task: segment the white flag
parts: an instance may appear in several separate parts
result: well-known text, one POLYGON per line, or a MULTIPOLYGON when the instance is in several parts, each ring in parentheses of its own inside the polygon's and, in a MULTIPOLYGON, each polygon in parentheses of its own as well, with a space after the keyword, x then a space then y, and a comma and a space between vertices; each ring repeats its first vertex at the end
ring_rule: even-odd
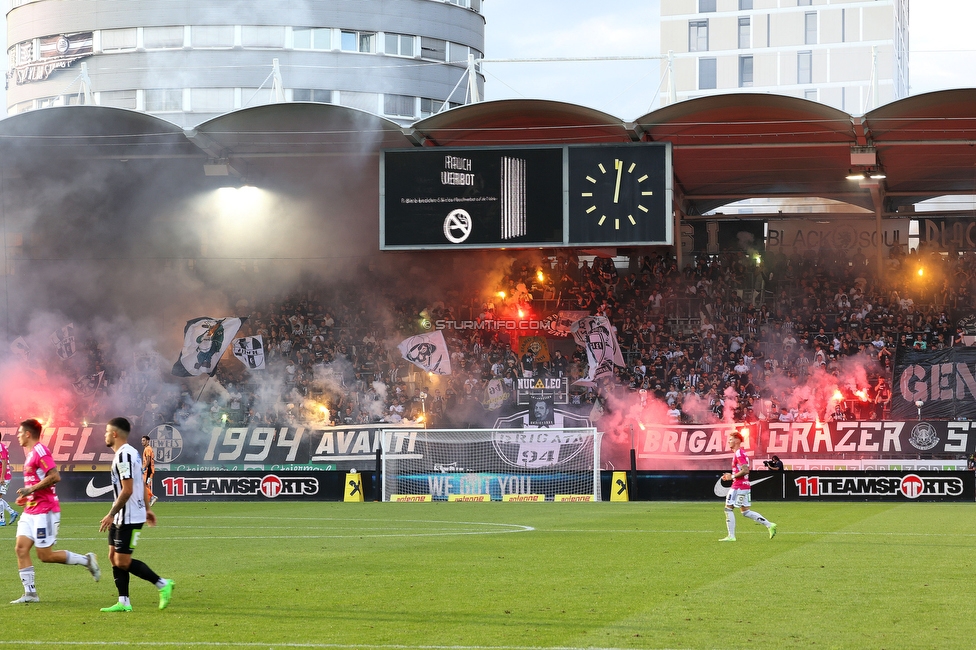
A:
POLYGON ((399 344, 398 348, 403 358, 426 371, 439 375, 451 375, 450 357, 442 331, 437 331, 432 333, 415 336, 406 339, 399 344))
POLYGON ((624 360, 611 325, 608 319, 602 316, 588 316, 579 320, 572 325, 572 330, 575 341, 586 349, 588 361, 588 376, 574 383, 585 385, 593 385, 597 379, 613 374, 613 365, 624 367, 624 360))
POLYGON ((263 337, 260 335, 244 337, 234 340, 232 350, 233 355, 251 370, 265 369, 265 358, 263 342, 263 337))
POLYGON ((174 365, 172 373, 178 376, 198 376, 204 374, 213 374, 221 357, 229 346, 245 319, 239 318, 228 318, 216 319, 209 317, 201 317, 187 321, 184 331, 184 343, 179 359, 174 365))
POLYGON ((10 345, 11 351, 19 356, 25 361, 30 361, 31 349, 23 337, 17 337, 10 345))

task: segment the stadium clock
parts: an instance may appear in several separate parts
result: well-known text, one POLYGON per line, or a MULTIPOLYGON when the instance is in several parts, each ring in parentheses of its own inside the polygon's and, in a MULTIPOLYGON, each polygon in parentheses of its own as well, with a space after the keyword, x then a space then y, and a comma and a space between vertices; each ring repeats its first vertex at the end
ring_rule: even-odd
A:
POLYGON ((669 149, 666 145, 648 144, 569 147, 569 244, 666 244, 672 241, 672 223, 668 207, 670 184, 667 177, 669 149))

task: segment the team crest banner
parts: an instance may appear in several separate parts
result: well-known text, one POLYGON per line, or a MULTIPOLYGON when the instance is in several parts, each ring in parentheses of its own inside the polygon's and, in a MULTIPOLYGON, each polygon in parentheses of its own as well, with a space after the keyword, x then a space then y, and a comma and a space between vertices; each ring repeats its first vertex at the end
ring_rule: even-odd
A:
POLYGON ((10 345, 11 351, 25 361, 29 361, 31 356, 31 349, 23 337, 17 337, 10 345))
POLYGON ((519 355, 523 356, 530 350, 534 356, 536 361, 546 363, 550 361, 550 355, 546 338, 542 336, 527 336, 519 338, 519 355))
POLYGON ((263 338, 260 334, 255 336, 242 337, 235 340, 233 344, 232 352, 234 356, 252 370, 265 369, 265 358, 263 342, 263 338))
POLYGON ((614 364, 621 367, 625 365, 615 334, 608 319, 602 316, 588 316, 577 321, 573 325, 573 333, 576 343, 586 349, 589 367, 587 377, 574 383, 591 386, 598 379, 612 375, 614 364))
POLYGON ((78 395, 84 397, 92 396, 99 388, 104 376, 104 370, 100 372, 88 375, 83 375, 73 382, 73 388, 78 395))
POLYGON ((401 342, 398 347, 403 358, 427 372, 439 375, 450 375, 452 371, 449 353, 442 330, 431 333, 410 337, 401 342))
POLYGON ((187 321, 184 331, 184 343, 179 359, 174 365, 172 373, 177 376, 198 376, 204 374, 213 374, 221 357, 229 346, 245 319, 239 318, 228 318, 216 319, 209 317, 201 317, 187 321))
POLYGON ((75 354, 76 350, 73 322, 55 331, 50 335, 50 339, 55 348, 56 353, 59 358, 63 360, 69 359, 75 354))

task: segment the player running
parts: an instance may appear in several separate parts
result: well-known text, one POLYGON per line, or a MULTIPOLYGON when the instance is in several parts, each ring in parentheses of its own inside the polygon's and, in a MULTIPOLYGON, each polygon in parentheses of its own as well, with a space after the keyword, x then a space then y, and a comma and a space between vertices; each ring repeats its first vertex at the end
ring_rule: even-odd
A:
POLYGON ((101 520, 99 530, 109 532, 109 555, 113 568, 113 574, 119 595, 117 604, 101 609, 102 612, 131 612, 132 608, 129 596, 129 579, 130 573, 155 585, 159 592, 159 609, 165 609, 170 601, 175 581, 162 578, 140 560, 131 558, 144 524, 156 526, 156 518, 153 512, 146 506, 141 456, 127 441, 132 427, 127 419, 119 417, 111 419, 106 426, 105 443, 115 451, 112 467, 112 483, 115 498, 109 513, 101 520))
POLYGON ((24 506, 24 513, 17 525, 17 534, 15 546, 20 576, 25 592, 21 598, 14 600, 10 604, 35 603, 40 601, 35 584, 35 572, 30 555, 31 546, 35 546, 38 559, 45 563, 56 563, 85 566, 97 582, 100 578, 100 571, 94 552, 82 555, 65 550, 54 551, 60 520, 60 506, 55 491, 55 484, 61 479, 56 465, 48 448, 40 442, 42 426, 35 418, 21 422, 17 432, 18 441, 25 450, 24 475, 24 487, 18 490, 17 504, 24 506))
POLYGON ((152 483, 154 472, 154 452, 151 445, 151 438, 147 435, 142 436, 143 452, 142 458, 143 462, 143 478, 146 492, 145 496, 149 507, 153 506, 158 498, 153 495, 152 487, 152 483))
POLYGON ((744 439, 741 433, 734 431, 728 435, 728 446, 733 451, 732 472, 722 475, 722 481, 732 481, 732 485, 729 493, 726 498, 725 512, 728 534, 725 538, 720 539, 721 542, 736 542, 734 508, 739 507, 743 515, 767 527, 770 539, 776 536, 777 524, 769 521, 755 511, 750 510, 751 502, 751 485, 749 481, 750 461, 745 452, 741 447, 744 439))
POLYGON ((0 442, 0 526, 13 525, 20 513, 12 508, 3 498, 7 493, 12 476, 7 446, 0 442), (6 513, 10 514, 9 522, 5 520, 6 513))

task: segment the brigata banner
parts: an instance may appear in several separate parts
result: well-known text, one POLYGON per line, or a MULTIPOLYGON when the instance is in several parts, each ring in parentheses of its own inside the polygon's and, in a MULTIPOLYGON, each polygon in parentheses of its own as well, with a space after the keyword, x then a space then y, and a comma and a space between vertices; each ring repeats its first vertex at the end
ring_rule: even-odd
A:
POLYGON ((728 433, 738 430, 745 437, 743 447, 752 459, 754 468, 761 469, 760 461, 776 455, 789 465, 789 460, 815 459, 825 465, 824 461, 862 466, 868 461, 886 462, 952 455, 962 458, 976 452, 976 422, 964 421, 921 421, 794 422, 767 422, 743 424, 648 426, 635 428, 634 439, 638 470, 697 469, 727 467, 732 455, 727 445, 728 433))
POLYGON ((894 373, 895 383, 891 403, 891 416, 901 419, 929 418, 944 419, 976 419, 976 347, 966 346, 956 346, 945 350, 919 351, 911 350, 901 351, 896 360, 894 373))
POLYGON ((918 472, 906 473, 870 472, 827 472, 823 473, 791 472, 786 484, 786 500, 902 501, 974 501, 976 497, 976 479, 971 471, 956 472, 918 472))

